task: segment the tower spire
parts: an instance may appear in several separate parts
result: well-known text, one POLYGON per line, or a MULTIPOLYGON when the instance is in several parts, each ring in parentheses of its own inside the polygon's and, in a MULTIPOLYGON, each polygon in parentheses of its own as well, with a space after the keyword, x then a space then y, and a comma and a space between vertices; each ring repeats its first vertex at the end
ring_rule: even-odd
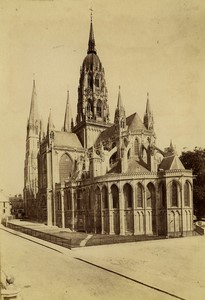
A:
POLYGON ((90 29, 89 38, 88 45, 88 49, 87 54, 91 53, 95 53, 95 54, 97 53, 95 47, 95 40, 94 36, 93 23, 93 18, 92 14, 93 10, 91 7, 90 11, 91 9, 91 14, 90 29))
POLYGON ((150 103, 149 98, 149 94, 147 91, 147 98, 146 107, 146 111, 144 117, 144 123, 145 127, 149 130, 153 130, 154 121, 152 112, 151 111, 150 103))
POLYGON ((52 131, 55 127, 52 120, 52 113, 50 108, 50 110, 48 120, 47 129, 48 131, 52 131))
POLYGON ((120 86, 119 87, 118 96, 117 107, 115 111, 115 114, 114 123, 120 125, 120 127, 124 128, 126 124, 126 119, 125 110, 122 103, 121 93, 120 86))
POLYGON ((147 92, 147 97, 146 110, 146 114, 151 114, 151 111, 149 99, 149 92, 147 92))
POLYGON ((121 88, 119 84, 118 98, 117 107, 117 108, 121 109, 119 108, 123 107, 122 103, 121 92, 120 88, 121 88))
POLYGON ((31 102, 29 118, 29 124, 34 126, 36 121, 37 119, 38 121, 38 117, 37 100, 37 95, 36 90, 35 79, 33 79, 33 87, 32 91, 31 102))
POLYGON ((67 94, 66 106, 65 113, 64 124, 64 128, 63 128, 65 132, 71 132, 71 119, 70 112, 69 97, 69 91, 68 89, 67 94))

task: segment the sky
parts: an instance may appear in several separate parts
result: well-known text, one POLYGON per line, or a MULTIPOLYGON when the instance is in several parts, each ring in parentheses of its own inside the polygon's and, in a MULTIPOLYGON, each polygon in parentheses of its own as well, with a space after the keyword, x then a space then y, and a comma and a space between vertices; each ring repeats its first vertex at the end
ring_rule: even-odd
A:
POLYGON ((122 98, 127 116, 137 111, 142 120, 145 111, 147 92, 149 92, 150 103, 154 116, 157 146, 163 149, 168 146, 171 139, 179 154, 184 150, 193 150, 196 146, 205 148, 205 101, 205 32, 204 28, 205 12, 205 1, 201 0, 64 0, 0 0, 0 7, 0 88, 1 94, 0 117, 0 188, 8 194, 23 193, 23 177, 25 153, 26 126, 29 113, 32 89, 32 81, 35 76, 38 101, 38 109, 46 127, 49 111, 51 107, 52 116, 56 129, 62 129, 67 92, 69 88, 72 116, 76 118, 77 96, 80 68, 87 51, 90 22, 90 8, 93 8, 93 22, 97 53, 105 70, 105 75, 108 91, 108 99, 112 119, 117 101, 118 88, 120 84, 122 98))

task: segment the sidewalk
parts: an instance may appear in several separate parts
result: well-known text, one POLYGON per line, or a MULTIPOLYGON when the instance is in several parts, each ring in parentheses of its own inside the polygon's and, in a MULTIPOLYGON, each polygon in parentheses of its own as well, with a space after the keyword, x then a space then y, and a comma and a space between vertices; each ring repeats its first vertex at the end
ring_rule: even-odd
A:
POLYGON ((187 299, 200 300, 204 300, 205 286, 205 264, 204 255, 205 241, 204 236, 189 237, 178 239, 166 239, 159 241, 149 241, 145 243, 133 243, 110 245, 95 247, 81 247, 70 250, 62 247, 10 229, 1 226, 1 229, 8 231, 25 239, 27 239, 58 252, 62 253, 68 257, 82 261, 82 263, 93 265, 93 271, 97 268, 102 268, 110 272, 118 273, 151 286, 162 289, 168 292, 187 299))

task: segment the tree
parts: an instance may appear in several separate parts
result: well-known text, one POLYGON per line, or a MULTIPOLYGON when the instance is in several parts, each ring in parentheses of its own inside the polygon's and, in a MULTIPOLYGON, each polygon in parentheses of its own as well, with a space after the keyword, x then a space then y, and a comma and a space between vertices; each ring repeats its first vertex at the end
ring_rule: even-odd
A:
POLYGON ((193 184, 193 197, 194 213, 197 217, 198 218, 202 218, 200 217, 205 216, 205 149, 194 147, 196 148, 192 151, 190 151, 182 152, 180 159, 186 169, 192 169, 194 177, 193 184))

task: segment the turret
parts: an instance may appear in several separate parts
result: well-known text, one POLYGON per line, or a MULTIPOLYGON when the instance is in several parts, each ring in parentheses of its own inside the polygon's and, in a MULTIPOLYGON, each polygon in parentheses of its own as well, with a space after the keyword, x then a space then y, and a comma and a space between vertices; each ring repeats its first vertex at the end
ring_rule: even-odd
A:
POLYGON ((54 123, 53 125, 52 115, 51 108, 50 110, 48 119, 47 128, 47 133, 48 133, 54 130, 55 128, 54 123))
POLYGON ((147 93, 147 97, 146 110, 144 117, 144 123, 145 127, 149 130, 153 130, 154 128, 154 122, 153 115, 151 111, 149 99, 149 93, 147 93))
POLYGON ((120 85, 119 87, 118 96, 117 107, 115 111, 114 124, 115 122, 116 128, 117 128, 121 130, 123 130, 126 126, 126 116, 124 107, 122 103, 121 93, 120 89, 120 85))
POLYGON ((65 113, 64 124, 63 131, 67 132, 71 132, 71 115, 70 111, 69 98, 69 91, 67 91, 67 95, 66 106, 65 113))

